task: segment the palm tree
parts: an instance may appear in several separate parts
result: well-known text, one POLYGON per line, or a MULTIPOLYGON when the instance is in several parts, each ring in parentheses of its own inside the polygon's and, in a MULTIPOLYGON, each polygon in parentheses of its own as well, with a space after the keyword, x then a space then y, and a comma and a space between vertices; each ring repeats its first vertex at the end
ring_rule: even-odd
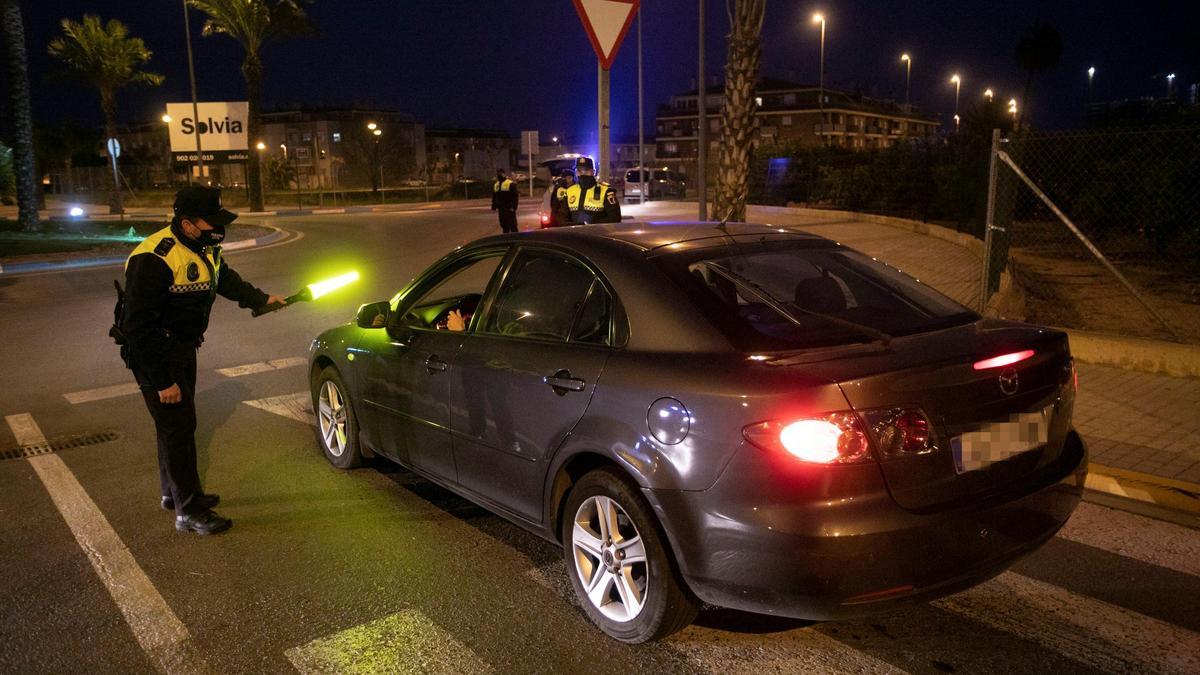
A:
MULTIPOLYGON (((96 15, 85 15, 81 23, 63 19, 61 23, 64 34, 49 43, 49 52, 63 62, 76 77, 87 82, 98 89, 105 121, 105 138, 116 138, 116 93, 122 87, 142 84, 156 86, 164 81, 163 75, 140 70, 153 54, 140 38, 130 37, 128 27, 119 21, 113 19, 104 24, 96 15)), ((110 213, 123 213, 121 187, 118 181, 110 197, 110 213)))
POLYGON ((761 60, 761 34, 765 12, 765 0, 725 0, 731 28, 728 48, 719 165, 711 217, 715 220, 745 221, 747 189, 751 150, 757 120, 754 96, 761 60))
POLYGON ((1062 51, 1062 43, 1060 35, 1054 27, 1047 23, 1039 22, 1020 38, 1014 55, 1018 66, 1028 73, 1021 105, 1020 115, 1015 126, 1019 130, 1030 106, 1029 98, 1032 80, 1035 73, 1046 71, 1058 65, 1062 51))
POLYGON ((34 159, 32 118, 30 107, 30 96, 22 12, 18 0, 2 0, 0 7, 0 29, 3 33, 7 70, 9 104, 13 125, 14 164, 18 205, 18 218, 22 231, 36 231, 39 227, 36 170, 34 159))
MULTIPOLYGON (((203 31, 203 35, 225 34, 237 40, 244 49, 244 59, 241 67, 246 83, 248 106, 247 134, 250 143, 255 143, 259 136, 263 68, 260 52, 267 44, 281 38, 310 34, 314 30, 301 5, 307 4, 306 0, 185 0, 208 15, 203 31)), ((251 206, 254 211, 263 211, 263 197, 259 175, 261 170, 259 153, 249 153, 247 165, 247 183, 251 189, 251 206)))

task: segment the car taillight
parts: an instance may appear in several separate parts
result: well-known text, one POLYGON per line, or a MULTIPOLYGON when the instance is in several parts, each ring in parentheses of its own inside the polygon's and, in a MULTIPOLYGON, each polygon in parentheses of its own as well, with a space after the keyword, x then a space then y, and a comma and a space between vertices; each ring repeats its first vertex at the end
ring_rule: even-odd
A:
POLYGON ((747 426, 743 430, 744 437, 752 444, 765 450, 785 452, 802 461, 821 464, 846 464, 871 461, 869 443, 864 430, 853 413, 832 413, 821 417, 783 421, 768 421, 747 426))
POLYGON ((550 220, 550 218, 549 214, 543 213, 542 213, 540 217, 542 225, 549 224, 550 220))
POLYGON ((883 459, 890 459, 932 453, 938 449, 931 422, 924 412, 916 408, 893 408, 864 411, 861 413, 883 459))
POLYGON ((1034 350, 1024 350, 994 357, 978 361, 973 364, 973 370, 982 370, 1006 366, 1014 364, 1032 357, 1034 354, 1034 350))

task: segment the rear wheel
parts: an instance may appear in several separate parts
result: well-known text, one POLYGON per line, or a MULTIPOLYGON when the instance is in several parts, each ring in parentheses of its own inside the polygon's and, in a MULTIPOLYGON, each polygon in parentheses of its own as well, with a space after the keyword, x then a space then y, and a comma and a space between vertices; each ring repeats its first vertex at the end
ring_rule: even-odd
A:
POLYGON ((317 414, 317 436, 326 459, 337 468, 348 469, 360 466, 363 460, 358 442, 357 420, 347 394, 348 390, 335 367, 329 366, 322 370, 314 380, 312 393, 317 414))
POLYGON ((656 523, 645 501, 623 477, 611 470, 598 470, 584 476, 570 493, 562 526, 565 560, 574 590, 589 618, 608 635, 620 641, 634 644, 662 638, 687 626, 696 617, 698 602, 680 581, 656 523))

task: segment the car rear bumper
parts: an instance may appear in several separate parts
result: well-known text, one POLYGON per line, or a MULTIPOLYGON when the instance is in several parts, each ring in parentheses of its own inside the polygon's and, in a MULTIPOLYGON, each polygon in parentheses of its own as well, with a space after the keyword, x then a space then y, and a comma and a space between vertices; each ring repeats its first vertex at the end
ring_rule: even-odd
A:
POLYGON ((685 580, 698 597, 711 605, 820 621, 877 612, 895 603, 926 600, 956 592, 991 578, 1050 539, 1068 519, 1081 498, 1087 467, 1087 451, 1081 439, 1072 431, 1068 448, 1057 462, 1032 476, 1027 492, 994 497, 949 512, 919 513, 902 509, 890 498, 874 464, 855 467, 853 494, 826 494, 817 499, 801 499, 786 483, 764 473, 762 462, 752 457, 735 459, 713 487, 704 491, 647 490, 647 495, 666 529, 685 580))

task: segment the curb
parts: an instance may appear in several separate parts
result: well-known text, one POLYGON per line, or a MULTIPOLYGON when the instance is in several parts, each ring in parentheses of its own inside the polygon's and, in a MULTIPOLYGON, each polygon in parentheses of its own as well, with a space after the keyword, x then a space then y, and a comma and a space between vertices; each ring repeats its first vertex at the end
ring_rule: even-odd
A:
MULTIPOLYGON (((0 264, 0 276, 7 276, 27 273, 49 271, 59 271, 107 266, 121 264, 127 259, 128 255, 122 255, 49 262, 40 262, 20 263, 8 265, 0 264)), ((237 241, 222 247, 222 252, 238 251, 274 243, 286 237, 288 233, 282 229, 271 226, 264 226, 275 230, 269 234, 254 239, 237 241)))
POLYGON ((1089 464, 1089 472, 1085 484, 1086 489, 1150 504, 1169 509, 1200 516, 1200 485, 1097 464, 1089 464))
POLYGON ((1121 336, 1071 329, 1060 329, 1068 332, 1072 354, 1082 362, 1119 367, 1123 369, 1179 377, 1200 378, 1200 346, 1148 339, 1121 336))

